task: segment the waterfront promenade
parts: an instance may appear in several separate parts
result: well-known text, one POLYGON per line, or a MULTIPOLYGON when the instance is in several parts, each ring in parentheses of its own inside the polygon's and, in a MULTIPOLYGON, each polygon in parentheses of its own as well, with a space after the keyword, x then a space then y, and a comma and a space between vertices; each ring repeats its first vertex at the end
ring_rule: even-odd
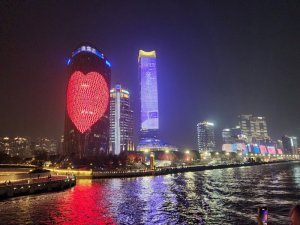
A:
POLYGON ((228 164, 208 165, 197 165, 185 166, 169 167, 157 168, 154 170, 147 169, 145 170, 108 170, 104 171, 86 170, 78 170, 70 169, 64 170, 62 169, 46 168, 54 173, 59 174, 71 174, 75 175, 79 179, 97 179, 120 178, 133 177, 148 176, 152 176, 172 174, 178 173, 189 172, 208 170, 240 167, 255 166, 267 164, 274 164, 290 162, 299 162, 299 160, 280 160, 282 161, 263 162, 241 163, 228 164))

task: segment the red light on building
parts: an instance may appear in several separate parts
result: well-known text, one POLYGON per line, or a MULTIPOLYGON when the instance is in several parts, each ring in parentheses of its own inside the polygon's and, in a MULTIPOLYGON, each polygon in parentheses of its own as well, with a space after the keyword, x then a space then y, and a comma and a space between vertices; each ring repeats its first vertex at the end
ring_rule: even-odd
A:
POLYGON ((105 80, 103 76, 97 72, 90 72, 86 74, 86 75, 79 71, 75 71, 71 76, 68 84, 67 93, 67 111, 70 118, 78 130, 82 133, 86 131, 102 117, 106 111, 108 106, 109 100, 109 89, 105 80))

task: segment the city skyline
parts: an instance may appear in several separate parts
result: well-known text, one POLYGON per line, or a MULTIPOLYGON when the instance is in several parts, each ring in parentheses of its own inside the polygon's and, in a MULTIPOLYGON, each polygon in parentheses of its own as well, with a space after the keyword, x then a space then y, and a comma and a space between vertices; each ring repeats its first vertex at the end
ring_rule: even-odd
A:
POLYGON ((252 114, 266 117, 270 136, 277 139, 284 135, 300 137, 299 105, 296 99, 300 97, 298 85, 299 79, 299 44, 300 32, 296 7, 286 16, 285 11, 293 8, 293 3, 285 4, 273 3, 273 9, 265 12, 271 2, 260 3, 256 1, 249 3, 226 4, 222 3, 217 6, 213 4, 192 2, 188 5, 167 1, 157 6, 153 3, 145 4, 133 1, 127 5, 119 1, 113 15, 92 16, 97 9, 105 10, 115 6, 102 3, 89 4, 82 6, 63 3, 58 7, 54 4, 46 3, 47 9, 43 8, 44 3, 13 3, 9 7, 4 3, 0 13, 6 21, 2 25, 3 35, 0 39, 3 50, 0 54, 4 75, 0 84, 0 94, 4 110, 0 112, 1 136, 39 136, 60 137, 63 132, 65 102, 64 95, 67 83, 66 68, 69 53, 82 41, 87 41, 104 50, 112 65, 112 85, 119 83, 127 87, 132 94, 135 130, 139 128, 137 54, 139 49, 156 50, 158 57, 157 69, 159 74, 158 83, 160 118, 160 133, 163 138, 176 146, 197 149, 197 137, 195 125, 200 121, 207 120, 214 122, 216 129, 216 137, 220 140, 222 128, 236 126, 237 114, 252 114), (157 18, 144 14, 139 21, 132 19, 148 8, 156 14, 157 18), (74 11, 89 15, 88 19, 74 18, 67 20, 74 11), (182 7, 191 13, 178 19, 172 16, 179 13, 182 7), (252 15, 251 19, 244 17, 241 24, 238 20, 241 14, 252 15), (123 18, 124 27, 120 26, 114 16, 123 18), (59 27, 62 20, 66 24, 69 28, 65 30, 59 27), (56 19, 50 20, 52 12, 57 15, 56 19), (25 14, 29 8, 32 14, 25 14), (258 5, 260 10, 255 10, 258 5))

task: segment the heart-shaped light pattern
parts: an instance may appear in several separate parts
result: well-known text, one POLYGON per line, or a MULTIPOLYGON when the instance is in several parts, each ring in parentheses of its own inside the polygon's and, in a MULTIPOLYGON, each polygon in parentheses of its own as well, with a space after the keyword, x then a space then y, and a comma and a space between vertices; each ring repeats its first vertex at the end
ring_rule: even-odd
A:
POLYGON ((86 75, 79 71, 75 71, 70 78, 68 85, 67 92, 67 111, 69 116, 76 127, 82 134, 87 130, 101 118, 107 109, 109 101, 109 91, 108 86, 103 76, 97 72, 90 72, 86 74, 86 75))

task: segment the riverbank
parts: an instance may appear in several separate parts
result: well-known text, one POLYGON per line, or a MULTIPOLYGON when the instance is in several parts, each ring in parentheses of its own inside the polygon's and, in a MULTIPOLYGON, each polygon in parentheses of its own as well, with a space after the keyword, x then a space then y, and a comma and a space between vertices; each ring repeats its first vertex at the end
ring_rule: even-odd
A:
POLYGON ((40 177, 33 179, 29 179, 10 181, 2 182, 0 185, 0 197, 1 199, 6 198, 23 195, 28 195, 46 192, 50 192, 64 190, 68 188, 72 187, 76 185, 76 178, 72 176, 73 177, 65 176, 43 176, 45 177, 40 177))
POLYGON ((122 178, 134 177, 147 176, 154 176, 172 174, 187 172, 202 171, 207 170, 220 169, 240 167, 255 166, 259 165, 272 164, 284 163, 291 162, 299 162, 299 160, 284 160, 280 161, 264 162, 242 163, 229 164, 211 165, 198 165, 188 166, 172 167, 158 168, 154 170, 120 170, 100 171, 96 171, 88 170, 90 171, 70 170, 66 170, 46 168, 51 171, 58 174, 71 174, 75 175, 79 179, 99 179, 122 178))

